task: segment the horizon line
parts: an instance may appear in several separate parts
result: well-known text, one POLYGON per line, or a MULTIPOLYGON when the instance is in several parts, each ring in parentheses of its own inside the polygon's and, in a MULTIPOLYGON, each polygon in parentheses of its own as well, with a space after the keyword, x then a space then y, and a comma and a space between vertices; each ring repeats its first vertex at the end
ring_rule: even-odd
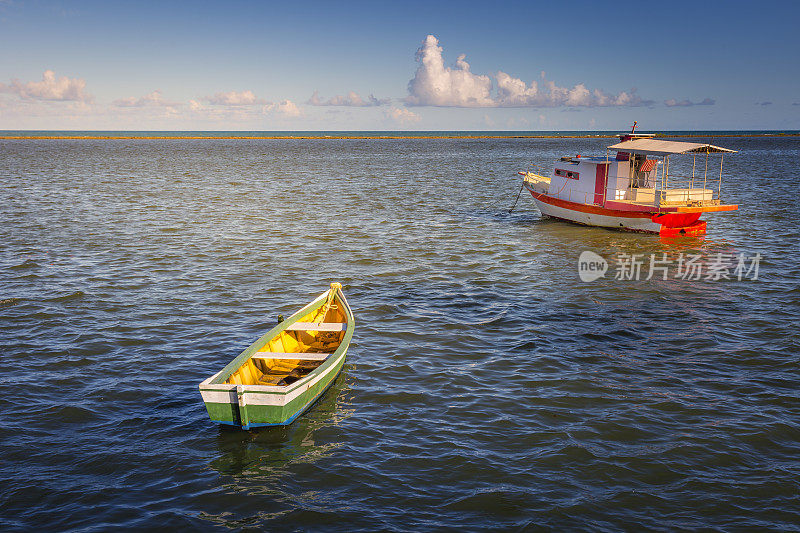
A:
MULTIPOLYGON (((206 135, 97 135, 0 135, 0 140, 338 140, 402 140, 425 139, 535 139, 558 138, 566 139, 571 138, 614 138, 622 134, 551 135, 400 135, 288 135, 255 136, 251 135, 218 135, 214 136, 206 135)), ((715 135, 713 130, 707 130, 703 133, 700 129, 696 133, 660 134, 656 133, 654 137, 677 137, 681 138, 712 137, 732 138, 737 137, 800 137, 800 131, 790 130, 783 132, 773 130, 773 133, 749 133, 763 130, 744 130, 740 133, 719 133, 715 135)), ((717 130, 721 132, 736 130, 717 130)), ((104 131, 102 130, 85 130, 89 131, 104 131)), ((81 131, 79 130, 63 130, 67 131, 81 131)))

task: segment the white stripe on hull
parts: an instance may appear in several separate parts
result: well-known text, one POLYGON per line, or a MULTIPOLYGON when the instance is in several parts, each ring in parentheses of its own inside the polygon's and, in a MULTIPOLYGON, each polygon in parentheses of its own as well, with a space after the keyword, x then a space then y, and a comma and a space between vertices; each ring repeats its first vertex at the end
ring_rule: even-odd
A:
POLYGON ((587 225, 614 228, 622 228, 636 231, 652 233, 659 233, 662 225, 654 222, 647 218, 618 217, 577 211, 556 206, 542 201, 534 197, 534 201, 543 215, 550 216, 587 225))

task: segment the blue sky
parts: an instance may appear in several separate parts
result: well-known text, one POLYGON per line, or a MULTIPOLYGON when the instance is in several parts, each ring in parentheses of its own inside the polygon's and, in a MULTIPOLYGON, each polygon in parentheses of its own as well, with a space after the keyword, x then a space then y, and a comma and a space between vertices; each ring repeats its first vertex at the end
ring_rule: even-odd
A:
POLYGON ((612 5, 598 2, 334 2, 257 3, 253 2, 47 2, 0 0, 0 129, 265 130, 484 130, 621 129, 637 119, 643 129, 800 129, 800 37, 796 28, 800 5, 790 2, 667 3, 635 2, 612 5))

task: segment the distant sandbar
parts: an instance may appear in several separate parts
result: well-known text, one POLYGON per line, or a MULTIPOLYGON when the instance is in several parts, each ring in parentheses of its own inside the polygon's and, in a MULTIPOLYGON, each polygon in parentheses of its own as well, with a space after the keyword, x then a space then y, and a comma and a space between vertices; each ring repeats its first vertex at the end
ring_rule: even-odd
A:
MULTIPOLYGON (((297 136, 287 135, 265 136, 180 136, 136 135, 127 136, 123 135, 34 135, 26 136, 14 135, 0 135, 0 140, 153 140, 341 140, 345 139, 360 140, 393 140, 418 139, 560 139, 618 138, 618 135, 600 135, 596 134, 582 135, 486 135, 379 135, 360 136, 354 135, 303 135, 297 136)), ((655 134, 654 137, 683 138, 764 137, 799 137, 800 133, 744 133, 740 134, 730 133, 718 134, 706 133, 696 134, 655 134)))

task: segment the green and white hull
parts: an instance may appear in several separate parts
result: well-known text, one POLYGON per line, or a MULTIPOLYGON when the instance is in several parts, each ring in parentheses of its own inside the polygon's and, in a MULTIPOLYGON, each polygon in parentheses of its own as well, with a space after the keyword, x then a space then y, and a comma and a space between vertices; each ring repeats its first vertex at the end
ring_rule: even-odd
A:
POLYGON ((211 420, 223 424, 241 427, 246 430, 254 427, 288 425, 309 408, 333 383, 343 367, 354 328, 353 315, 339 287, 326 292, 263 336, 218 373, 203 381, 199 386, 201 394, 211 420), (345 320, 341 325, 344 335, 335 351, 329 354, 306 353, 300 352, 295 354, 285 353, 277 354, 265 350, 278 337, 293 329, 309 328, 332 325, 323 323, 317 324, 299 321, 330 301, 333 290, 338 307, 345 320), (262 358, 261 355, 272 357, 278 355, 287 360, 303 359, 308 356, 318 359, 324 357, 324 361, 308 374, 288 385, 270 385, 243 383, 230 383, 232 376, 252 359, 262 358))
POLYGON ((319 375, 305 381, 295 383, 291 388, 253 385, 214 385, 210 383, 216 375, 201 383, 200 390, 211 420, 219 423, 237 426, 247 429, 261 426, 288 425, 311 406, 327 389, 340 373, 346 358, 346 349, 337 359, 325 362, 330 366, 319 375))

